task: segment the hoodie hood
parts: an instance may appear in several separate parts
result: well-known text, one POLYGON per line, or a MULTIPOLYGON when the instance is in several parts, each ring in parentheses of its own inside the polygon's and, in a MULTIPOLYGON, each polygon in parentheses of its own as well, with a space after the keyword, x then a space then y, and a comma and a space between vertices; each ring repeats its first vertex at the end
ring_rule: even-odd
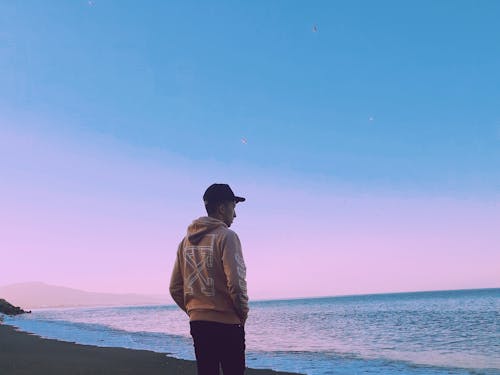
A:
POLYGON ((196 246, 205 235, 210 233, 219 227, 223 227, 227 228, 227 225, 223 221, 210 217, 201 217, 193 221, 189 226, 187 230, 187 236, 190 243, 196 246))

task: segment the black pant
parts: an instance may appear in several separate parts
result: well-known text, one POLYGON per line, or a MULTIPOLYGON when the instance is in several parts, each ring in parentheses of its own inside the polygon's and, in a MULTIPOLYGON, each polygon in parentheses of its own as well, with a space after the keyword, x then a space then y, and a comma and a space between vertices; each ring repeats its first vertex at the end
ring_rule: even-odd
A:
POLYGON ((243 375, 245 370, 245 335, 244 326, 237 324, 227 324, 205 321, 192 321, 190 324, 190 330, 193 338, 198 371, 198 375, 220 375, 219 368, 221 365, 224 375, 243 375))

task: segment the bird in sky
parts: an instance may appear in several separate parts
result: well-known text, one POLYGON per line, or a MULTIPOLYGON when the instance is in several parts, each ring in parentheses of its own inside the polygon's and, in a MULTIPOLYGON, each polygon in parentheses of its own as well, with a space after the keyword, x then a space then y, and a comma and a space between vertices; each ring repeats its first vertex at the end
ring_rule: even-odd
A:
POLYGON ((317 31, 318 33, 318 27, 315 23, 315 25, 313 25, 312 31, 316 33, 317 31))

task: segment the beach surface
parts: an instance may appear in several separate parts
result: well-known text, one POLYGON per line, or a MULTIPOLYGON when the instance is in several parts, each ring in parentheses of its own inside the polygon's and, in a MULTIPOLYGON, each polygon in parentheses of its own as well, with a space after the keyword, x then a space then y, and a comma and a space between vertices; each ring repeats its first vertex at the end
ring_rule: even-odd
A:
MULTIPOLYGON (((196 375, 196 362, 171 358, 164 354, 150 351, 119 348, 112 348, 84 345, 42 338, 28 333, 18 331, 12 326, 0 324, 0 375, 65 375, 70 374, 77 375, 90 374, 94 375, 133 374, 142 374, 146 375, 163 374, 196 375)), ((293 375, 292 373, 282 372, 277 372, 270 370, 247 369, 246 375, 293 375)))

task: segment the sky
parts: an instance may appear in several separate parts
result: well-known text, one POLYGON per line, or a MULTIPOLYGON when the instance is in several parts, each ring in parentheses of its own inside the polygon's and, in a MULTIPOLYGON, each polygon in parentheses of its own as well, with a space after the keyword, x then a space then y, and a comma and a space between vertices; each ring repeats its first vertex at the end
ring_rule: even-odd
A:
POLYGON ((133 1, 0 1, 0 284, 34 281, 98 292, 166 294, 177 247, 192 219, 205 215, 201 197, 212 182, 228 182, 236 193, 248 199, 237 206, 233 227, 242 241, 251 299, 286 298, 409 291, 500 287, 500 30, 498 1, 255 1, 251 2, 133 1))

